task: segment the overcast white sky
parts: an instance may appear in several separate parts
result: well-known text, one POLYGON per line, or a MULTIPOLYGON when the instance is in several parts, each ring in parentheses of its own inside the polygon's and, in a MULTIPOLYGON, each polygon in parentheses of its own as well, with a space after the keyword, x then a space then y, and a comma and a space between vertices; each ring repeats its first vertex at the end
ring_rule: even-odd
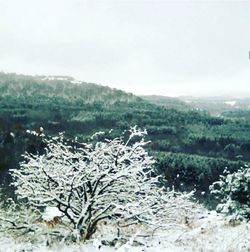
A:
POLYGON ((172 96, 187 95, 196 95, 210 96, 215 95, 250 96, 250 61, 247 54, 250 49, 250 1, 209 1, 125 0, 0 0, 0 71, 30 74, 63 75, 70 75, 80 80, 102 84, 139 94, 156 94, 172 96))

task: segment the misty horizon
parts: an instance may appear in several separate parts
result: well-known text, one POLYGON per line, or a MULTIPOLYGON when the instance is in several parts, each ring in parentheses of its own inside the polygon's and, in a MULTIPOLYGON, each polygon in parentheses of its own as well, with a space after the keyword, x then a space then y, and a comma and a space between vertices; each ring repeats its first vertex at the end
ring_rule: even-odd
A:
POLYGON ((115 89, 120 90, 127 93, 131 93, 134 95, 141 97, 145 96, 149 96, 177 98, 186 99, 190 98, 197 99, 219 99, 217 100, 224 99, 246 99, 250 98, 250 94, 243 94, 241 95, 237 94, 233 94, 235 95, 230 94, 204 95, 195 95, 189 94, 177 95, 179 94, 174 95, 168 94, 164 95, 164 94, 151 93, 147 94, 141 93, 136 93, 126 90, 115 87, 111 85, 106 84, 102 83, 95 83, 91 81, 81 80, 83 79, 78 79, 73 76, 61 74, 51 75, 50 73, 49 75, 43 74, 23 73, 13 72, 8 72, 0 70, 0 73, 9 74, 14 74, 27 76, 40 77, 50 77, 67 78, 71 78, 77 81, 84 83, 94 84, 115 89))

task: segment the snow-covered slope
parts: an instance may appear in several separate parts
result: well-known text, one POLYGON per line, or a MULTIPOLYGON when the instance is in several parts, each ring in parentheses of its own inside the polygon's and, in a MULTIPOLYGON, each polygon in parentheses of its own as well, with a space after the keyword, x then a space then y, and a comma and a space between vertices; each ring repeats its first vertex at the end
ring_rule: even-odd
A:
POLYGON ((197 218, 194 222, 184 225, 174 225, 165 230, 151 230, 140 228, 129 230, 134 233, 125 243, 114 238, 116 236, 117 230, 110 226, 104 226, 102 232, 98 234, 91 240, 83 244, 75 244, 69 245, 59 244, 48 248, 41 240, 41 244, 35 245, 27 243, 18 243, 12 240, 6 239, 4 237, 0 238, 0 251, 9 252, 29 251, 44 252, 115 252, 113 251, 122 252, 165 252, 198 251, 239 252, 250 251, 250 223, 237 223, 231 220, 230 217, 226 217, 213 211, 209 212, 201 212, 197 213, 197 218), (108 242, 113 243, 114 246, 109 246, 108 242))

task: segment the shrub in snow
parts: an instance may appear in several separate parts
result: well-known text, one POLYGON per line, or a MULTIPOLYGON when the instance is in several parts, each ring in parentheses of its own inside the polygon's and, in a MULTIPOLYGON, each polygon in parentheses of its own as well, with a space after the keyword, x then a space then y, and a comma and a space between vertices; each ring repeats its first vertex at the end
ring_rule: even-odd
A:
POLYGON ((62 136, 57 137, 46 141, 47 148, 43 155, 24 154, 25 161, 20 164, 20 169, 12 170, 12 174, 17 195, 19 200, 27 200, 28 205, 39 208, 50 207, 55 207, 62 213, 63 217, 72 227, 72 233, 74 237, 88 239, 96 231, 98 223, 102 220, 107 219, 117 220, 120 224, 124 222, 126 226, 140 222, 157 227, 166 222, 175 222, 179 221, 192 210, 193 204, 188 199, 191 195, 178 193, 159 186, 160 176, 153 176, 153 158, 149 156, 144 147, 148 143, 143 140, 146 132, 133 127, 129 132, 129 137, 121 137, 89 145, 77 143, 78 147, 66 144, 62 136))
POLYGON ((21 203, 17 204, 12 200, 9 199, 5 204, 0 206, 0 232, 3 233, 1 237, 18 239, 22 241, 28 242, 32 242, 46 243, 54 237, 57 241, 59 234, 61 233, 56 230, 49 230, 41 218, 41 213, 38 208, 21 203))
POLYGON ((41 223, 40 222, 39 220, 41 215, 38 209, 36 208, 25 207, 24 205, 20 204, 16 204, 13 200, 9 199, 5 204, 6 205, 1 204, 0 211, 0 219, 1 225, 0 230, 2 231, 15 232, 17 231, 18 233, 22 232, 26 233, 33 232, 37 229, 37 223, 41 223))
POLYGON ((217 205, 217 210, 228 214, 232 214, 237 219, 247 218, 248 220, 250 217, 250 168, 246 167, 245 168, 241 168, 236 172, 232 174, 226 174, 221 177, 220 181, 214 182, 210 188, 212 193, 216 195, 221 200, 221 204, 217 205))

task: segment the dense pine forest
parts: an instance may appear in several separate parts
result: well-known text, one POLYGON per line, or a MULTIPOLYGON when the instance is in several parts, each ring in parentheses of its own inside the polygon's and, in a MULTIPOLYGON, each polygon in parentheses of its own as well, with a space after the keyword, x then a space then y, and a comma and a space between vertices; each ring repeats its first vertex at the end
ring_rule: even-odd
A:
POLYGON ((202 197, 208 190, 210 184, 219 179, 225 168, 230 172, 236 171, 250 162, 250 117, 246 106, 230 109, 229 105, 224 111, 222 106, 219 110, 220 114, 214 115, 214 105, 209 106, 208 101, 190 104, 176 99, 168 99, 168 102, 146 97, 139 97, 114 89, 95 84, 76 81, 72 77, 58 76, 29 76, 0 73, 0 168, 1 182, 6 188, 11 180, 7 172, 11 169, 18 169, 22 156, 25 151, 32 153, 42 152, 45 147, 41 137, 41 133, 50 136, 56 135, 60 132, 64 132, 65 136, 70 139, 78 138, 90 142, 90 136, 99 130, 105 132, 98 138, 103 140, 110 129, 113 136, 118 136, 131 126, 137 125, 148 132, 147 140, 151 140, 151 144, 147 147, 149 152, 156 160, 157 171, 165 176, 170 185, 182 190, 197 189, 197 196, 202 197), (27 130, 36 132, 37 134, 28 134, 27 130), (207 109, 203 109, 205 104, 207 109))

